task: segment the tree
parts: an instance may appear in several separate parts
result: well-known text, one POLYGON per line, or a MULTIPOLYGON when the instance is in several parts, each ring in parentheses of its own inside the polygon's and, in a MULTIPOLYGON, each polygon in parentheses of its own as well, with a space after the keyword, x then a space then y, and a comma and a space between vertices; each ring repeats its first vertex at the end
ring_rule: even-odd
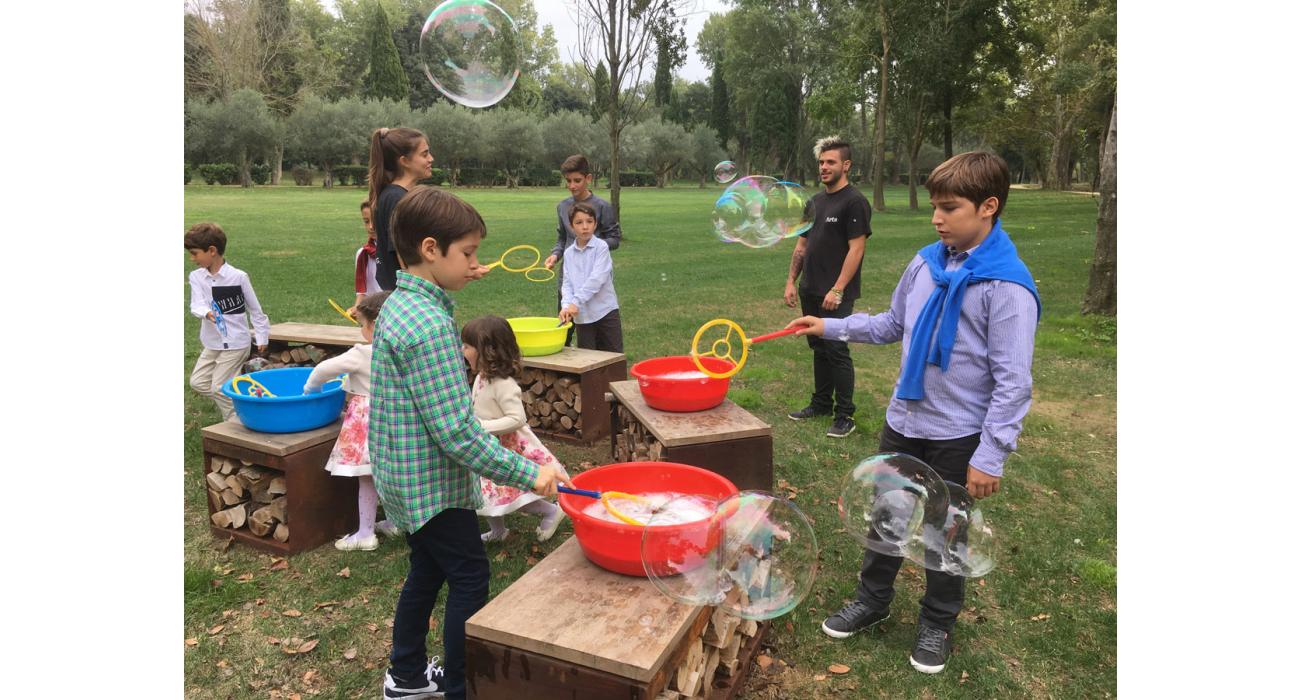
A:
POLYGON ((550 114, 565 111, 580 111, 590 115, 593 111, 592 106, 592 90, 589 82, 580 65, 569 63, 567 64, 556 64, 546 75, 543 80, 542 99, 545 113, 550 114))
POLYGON ((186 150, 192 155, 230 159, 238 167, 241 187, 252 187, 251 167, 253 160, 269 155, 283 136, 281 128, 272 115, 262 95, 249 88, 240 88, 227 99, 208 102, 192 99, 187 105, 186 150))
POLYGON ((716 166, 721 161, 726 159, 726 153, 718 143, 718 135, 712 128, 704 124, 697 124, 690 134, 690 156, 685 163, 693 173, 699 176, 699 188, 704 188, 710 180, 716 166))
POLYGON ((673 72, 684 64, 686 59, 686 45, 683 21, 679 20, 673 15, 671 6, 668 12, 659 18, 652 30, 656 46, 656 70, 654 78, 654 104, 658 107, 667 107, 673 96, 673 72))
POLYGON ((657 187, 664 188, 670 181, 674 170, 689 159, 692 153, 692 143, 689 135, 681 125, 671 122, 667 122, 658 117, 654 117, 628 128, 628 139, 638 145, 634 148, 629 146, 629 160, 640 163, 656 174, 657 187))
POLYGON ((542 122, 543 148, 543 160, 555 170, 569 155, 580 154, 586 155, 595 169, 600 164, 590 149, 601 141, 600 127, 578 112, 565 111, 551 114, 542 122))
POLYGON ((483 131, 481 150, 486 161, 505 172, 508 188, 516 188, 524 168, 539 163, 543 152, 543 144, 541 128, 535 116, 522 110, 510 108, 497 108, 479 115, 483 131))
POLYGON ((1084 314, 1098 314, 1115 315, 1117 311, 1117 146, 1116 107, 1112 107, 1101 165, 1099 210, 1095 246, 1089 281, 1082 308, 1084 314))
POLYGON ((364 84, 363 95, 373 99, 384 99, 408 101, 410 92, 410 84, 403 69, 386 13, 382 5, 376 4, 370 35, 370 56, 369 65, 364 84))
POLYGON ((687 82, 679 78, 675 82, 669 107, 666 111, 665 117, 680 124, 689 129, 700 123, 708 124, 711 118, 712 94, 709 85, 703 82, 687 82))
POLYGON ((609 82, 605 106, 610 147, 609 173, 611 186, 610 201, 617 218, 620 209, 620 136, 624 128, 635 120, 645 103, 644 96, 635 89, 640 83, 646 59, 653 44, 653 28, 665 17, 675 16, 677 8, 686 8, 688 0, 574 0, 579 31, 578 52, 586 70, 596 84, 598 68, 603 67, 608 71, 609 82))
POLYGON ((610 107, 610 81, 609 74, 603 62, 598 65, 590 78, 592 86, 592 121, 598 120, 609 113, 610 107))
POLYGON ((446 167, 448 171, 448 180, 454 186, 460 185, 460 170, 464 162, 484 159, 484 141, 482 122, 479 118, 484 112, 474 113, 468 108, 446 102, 438 102, 413 116, 414 123, 428 138, 430 148, 436 163, 446 167))
POLYGON ((365 152, 372 127, 377 120, 379 107, 374 103, 363 103, 356 98, 347 98, 334 102, 328 102, 314 95, 309 95, 302 100, 298 108, 289 119, 289 145, 295 153, 320 166, 325 171, 324 188, 333 188, 333 167, 351 162, 358 154, 365 152))

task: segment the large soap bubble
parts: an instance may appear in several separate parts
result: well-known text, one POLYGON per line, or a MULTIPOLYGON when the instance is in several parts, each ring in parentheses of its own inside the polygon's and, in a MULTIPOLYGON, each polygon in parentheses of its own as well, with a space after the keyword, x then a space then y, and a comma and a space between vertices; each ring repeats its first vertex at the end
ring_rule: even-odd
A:
POLYGON ((996 560, 994 535, 972 496, 961 486, 947 481, 949 500, 943 520, 923 520, 919 533, 902 547, 908 559, 926 568, 964 577, 976 577, 984 575, 994 568, 996 560))
POLYGON ((488 0, 447 0, 435 8, 426 20, 420 36, 419 51, 425 73, 433 85, 449 99, 468 107, 481 108, 496 104, 509 93, 520 73, 521 53, 520 41, 513 19, 502 9, 488 0))
POLYGON ((715 167, 714 172, 715 180, 720 183, 729 183, 737 176, 738 169, 735 163, 729 160, 725 160, 718 163, 715 167))
POLYGON ((783 239, 798 235, 811 227, 812 215, 809 195, 800 185, 764 176, 748 176, 735 181, 720 195, 713 209, 712 222, 715 236, 725 242, 737 242, 753 248, 772 246, 783 239))
POLYGON ((765 620, 783 615, 796 607, 809 593, 816 576, 818 551, 815 534, 808 519, 791 502, 757 491, 745 491, 717 502, 713 514, 706 520, 682 523, 676 518, 665 517, 675 510, 671 501, 651 517, 643 533, 641 556, 647 575, 657 589, 675 601, 690 605, 717 605, 727 612, 746 619, 765 620))
POLYGON ((946 483, 935 471, 919 459, 898 453, 885 453, 871 456, 863 460, 844 477, 838 502, 838 512, 848 534, 874 551, 891 556, 902 556, 904 545, 919 533, 923 522, 940 523, 945 521, 949 499, 946 483))

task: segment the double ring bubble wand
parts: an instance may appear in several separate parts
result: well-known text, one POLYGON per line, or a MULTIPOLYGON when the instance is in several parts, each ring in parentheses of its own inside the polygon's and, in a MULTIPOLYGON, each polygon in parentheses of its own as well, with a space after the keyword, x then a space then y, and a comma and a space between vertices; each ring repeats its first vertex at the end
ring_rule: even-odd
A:
POLYGON ((541 260, 541 253, 536 247, 524 244, 514 246, 506 250, 497 261, 487 265, 488 270, 499 266, 506 271, 516 273, 523 273, 526 279, 535 282, 545 282, 555 278, 555 271, 539 264, 541 260), (527 255, 531 250, 532 256, 527 255))

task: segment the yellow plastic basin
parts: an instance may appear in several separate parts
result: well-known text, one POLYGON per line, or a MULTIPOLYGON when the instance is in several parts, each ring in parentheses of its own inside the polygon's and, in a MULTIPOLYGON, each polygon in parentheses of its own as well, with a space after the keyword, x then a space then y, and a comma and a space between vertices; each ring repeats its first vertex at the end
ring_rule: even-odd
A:
POLYGON ((558 319, 554 317, 519 317, 508 319, 523 356, 542 356, 558 353, 563 347, 572 321, 557 327, 558 319))

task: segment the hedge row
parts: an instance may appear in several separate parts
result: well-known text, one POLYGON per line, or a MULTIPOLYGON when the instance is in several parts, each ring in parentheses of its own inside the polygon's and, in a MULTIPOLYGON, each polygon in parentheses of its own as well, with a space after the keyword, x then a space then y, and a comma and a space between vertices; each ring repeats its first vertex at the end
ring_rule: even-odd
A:
MULTIPOLYGON (((506 172, 497 169, 464 167, 459 170, 459 185, 484 187, 503 186, 507 184, 506 172)), ((197 165, 197 172, 207 184, 234 185, 239 184, 238 167, 230 162, 197 165)), ((560 171, 542 167, 531 167, 517 173, 519 186, 551 187, 563 184, 560 171)), ((332 169, 334 183, 338 185, 363 187, 368 184, 368 167, 363 165, 340 165, 332 169)), ((309 186, 313 184, 316 171, 309 164, 301 163, 292 168, 290 172, 295 186, 309 186)), ((654 186, 656 182, 654 173, 629 172, 621 174, 620 181, 623 186, 654 186)), ((250 174, 254 184, 263 185, 270 181, 271 165, 257 162, 250 167, 250 174)), ((431 177, 421 180, 421 184, 441 185, 450 182, 451 172, 441 168, 434 168, 431 177)), ((187 165, 185 169, 185 183, 190 184, 192 177, 191 167, 187 165)))

